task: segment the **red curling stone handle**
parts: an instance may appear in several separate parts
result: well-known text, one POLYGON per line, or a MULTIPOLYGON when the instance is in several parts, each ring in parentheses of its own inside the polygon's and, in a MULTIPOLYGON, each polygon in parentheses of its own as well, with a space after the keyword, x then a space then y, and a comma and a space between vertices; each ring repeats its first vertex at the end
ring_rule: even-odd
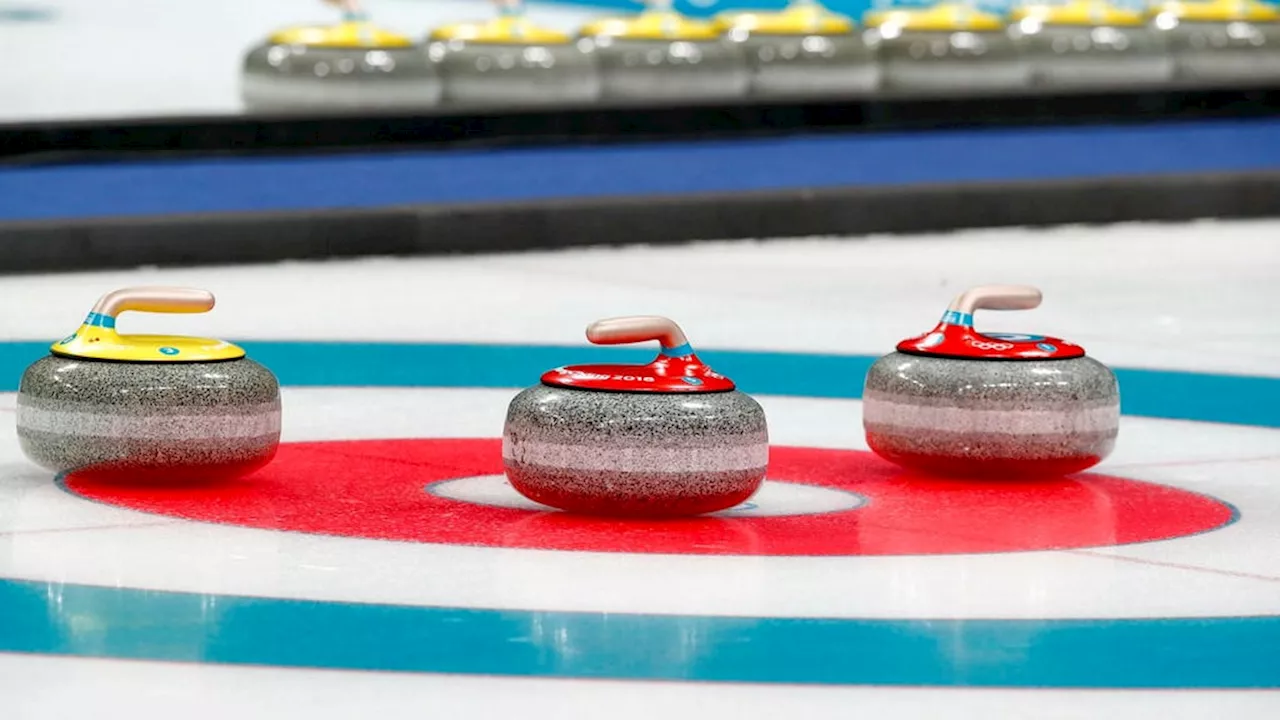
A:
POLYGON ((1037 308, 1042 303, 1042 294, 1040 290, 1031 286, 1008 285, 988 285, 973 288, 958 296, 953 301, 947 310, 971 317, 974 312, 979 309, 1004 310, 1024 310, 1037 308))
POLYGON ((634 316, 600 320, 590 325, 586 331, 586 337, 591 343, 605 345, 638 343, 656 340, 660 342, 664 355, 691 355, 692 351, 685 334, 675 322, 667 318, 658 316, 634 316))

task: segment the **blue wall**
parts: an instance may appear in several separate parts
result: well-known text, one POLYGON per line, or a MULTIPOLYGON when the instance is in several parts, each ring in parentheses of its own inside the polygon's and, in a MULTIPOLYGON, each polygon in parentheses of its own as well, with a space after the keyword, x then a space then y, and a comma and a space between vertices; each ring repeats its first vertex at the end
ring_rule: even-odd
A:
POLYGON ((420 204, 518 202, 548 199, 769 191, 788 189, 1016 181, 1271 170, 1280 167, 1280 120, 1261 120, 1114 126, 831 135, 585 147, 520 148, 311 156, 226 158, 34 167, 0 167, 0 222, 215 212, 293 211, 420 204))

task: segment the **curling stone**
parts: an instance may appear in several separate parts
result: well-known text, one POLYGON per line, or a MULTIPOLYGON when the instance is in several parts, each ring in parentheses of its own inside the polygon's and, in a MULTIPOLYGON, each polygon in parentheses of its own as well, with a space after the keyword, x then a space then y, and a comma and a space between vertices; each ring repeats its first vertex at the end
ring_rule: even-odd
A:
POLYGON ((610 18, 588 24, 580 30, 580 44, 583 49, 594 54, 600 74, 602 99, 634 101, 695 101, 739 98, 749 93, 750 75, 741 48, 721 41, 719 31, 714 24, 687 19, 670 10, 670 0, 650 0, 650 9, 634 18, 610 18))
POLYGON ((937 95, 1016 91, 1030 85, 1030 67, 1020 55, 1001 17, 960 4, 947 3, 924 9, 900 9, 872 12, 865 15, 865 23, 872 31, 869 36, 876 47, 882 71, 881 83, 885 90, 909 94, 926 93, 937 95))
POLYGON ((1280 78, 1280 8, 1266 3, 1249 0, 1214 0, 1207 2, 1173 2, 1155 8, 1152 25, 1164 37, 1175 64, 1176 79, 1183 85, 1209 85, 1238 82, 1269 82, 1280 78))
POLYGON ((466 23, 439 28, 431 34, 427 55, 437 64, 443 83, 443 98, 445 103, 487 106, 523 106, 595 102, 599 94, 600 83, 592 55, 581 51, 568 35, 534 25, 523 15, 523 4, 517 0, 503 0, 499 3, 500 15, 491 21, 466 23))
POLYGON ((22 377, 18 394, 17 427, 22 449, 33 462, 60 473, 74 471, 120 480, 197 481, 228 479, 245 475, 269 463, 277 450, 281 425, 281 403, 277 380, 267 368, 247 358, 244 349, 221 341, 199 338, 117 334, 117 316, 126 311, 177 313, 206 312, 214 306, 214 296, 200 289, 139 287, 120 290, 104 295, 75 333, 52 346, 52 354, 33 363, 22 377))
POLYGON ((975 476, 1059 476, 1083 470, 1100 462, 1113 449, 1119 424, 1119 392, 1116 378, 1106 366, 1085 355, 1084 348, 1058 339, 1032 335, 980 333, 973 328, 973 313, 979 309, 1015 310, 1036 308, 1042 296, 1034 287, 989 286, 972 289, 956 298, 937 326, 927 334, 903 341, 895 352, 878 360, 869 370, 863 398, 864 425, 869 446, 877 454, 900 465, 946 475, 975 476))
POLYGON ((741 47, 751 72, 751 92, 756 95, 779 96, 864 95, 875 91, 879 82, 879 71, 874 53, 850 19, 829 12, 814 0, 797 0, 789 8, 777 13, 752 12, 727 14, 720 17, 718 23, 728 41, 741 47))
POLYGON ((760 405, 698 359, 677 324, 663 317, 632 317, 599 321, 588 328, 586 337, 595 344, 617 344, 659 340, 662 353, 649 365, 589 365, 562 367, 543 374, 540 385, 524 390, 510 403, 504 431, 503 456, 507 477, 515 489, 533 501, 575 513, 622 516, 688 516, 728 509, 750 498, 763 483, 768 455, 766 417, 760 405))
POLYGON ((394 110, 417 109, 434 106, 441 96, 441 85, 434 66, 417 45, 407 37, 376 27, 361 13, 348 10, 341 23, 331 26, 301 26, 278 31, 248 52, 243 63, 241 93, 246 109, 257 112, 292 112, 321 109, 330 110, 394 110))
POLYGON ((1041 4, 1019 7, 1011 14, 1015 22, 1011 29, 1014 39, 1031 66, 1033 84, 1058 88, 1094 88, 1139 87, 1167 83, 1173 76, 1173 60, 1165 51, 1162 36, 1150 28, 1142 11, 1117 7, 1100 0, 1074 0, 1066 4, 1041 4))

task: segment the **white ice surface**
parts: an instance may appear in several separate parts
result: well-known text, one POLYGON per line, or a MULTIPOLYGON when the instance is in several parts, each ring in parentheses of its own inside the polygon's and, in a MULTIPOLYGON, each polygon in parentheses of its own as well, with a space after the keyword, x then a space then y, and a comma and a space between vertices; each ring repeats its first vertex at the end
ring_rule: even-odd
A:
MULTIPOLYGON (((219 307, 207 316, 124 318, 122 328, 244 338, 580 343, 586 322, 614 314, 666 313, 679 319, 696 346, 877 354, 933 323, 953 294, 980 281, 1040 284, 1047 300, 1038 311, 980 315, 982 328, 1049 333, 1075 340, 1112 365, 1280 375, 1280 255, 1279 224, 1258 222, 966 233, 960 236, 845 242, 825 240, 418 260, 388 260, 8 278, 0 285, 0 339, 52 339, 72 329, 100 293, 125 284, 160 283, 205 286, 219 294, 219 307)), ((1224 530, 1177 540, 1095 550, 950 557, 778 558, 673 557, 447 547, 305 536, 187 523, 82 502, 50 486, 48 475, 24 463, 11 430, 0 430, 0 573, 9 577, 289 597, 524 608, 853 617, 1130 617, 1280 614, 1280 430, 1125 417, 1116 453, 1098 470, 1209 493, 1241 508, 1242 520, 1224 530), (433 568, 449 571, 449 583, 433 581, 433 568)), ((50 720, 127 707, 127 718, 259 718, 444 717, 648 718, 892 717, 897 718, 1280 718, 1280 694, 1259 692, 1128 692, 947 690, 690 685, 417 676, 0 656, 0 714, 7 720, 50 720)), ((497 435, 511 390, 306 388, 286 390, 286 440, 497 435)), ((774 443, 862 449, 859 402, 764 396, 774 443)), ((13 408, 13 395, 2 395, 0 417, 13 408)))
POLYGON ((1046 299, 1035 311, 979 313, 979 329, 1052 335, 1083 344, 1092 355, 1110 365, 1280 375, 1280 221, 1062 228, 1032 232, 1014 228, 908 238, 816 239, 661 248, 643 247, 467 257, 293 263, 250 267, 149 270, 6 278, 0 286, 0 307, 19 308, 0 320, 0 339, 55 339, 72 330, 101 293, 125 284, 179 284, 206 287, 219 296, 216 311, 201 317, 128 316, 121 324, 139 331, 171 331, 233 338, 583 344, 583 328, 596 318, 630 314, 666 314, 679 319, 695 347, 884 354, 903 338, 932 328, 952 297, 972 285, 1010 282, 1040 286, 1046 299))

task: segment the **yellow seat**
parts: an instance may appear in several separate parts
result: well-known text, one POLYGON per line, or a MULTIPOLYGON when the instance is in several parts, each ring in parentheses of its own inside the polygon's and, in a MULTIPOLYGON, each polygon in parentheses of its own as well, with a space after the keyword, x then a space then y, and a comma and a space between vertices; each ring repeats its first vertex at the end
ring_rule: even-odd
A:
POLYGON ((367 22, 361 21, 351 21, 329 26, 301 26, 280 30, 270 36, 270 42, 277 44, 298 45, 314 47, 358 49, 376 47, 382 48, 397 47, 409 47, 413 45, 412 40, 406 36, 378 28, 367 22))

